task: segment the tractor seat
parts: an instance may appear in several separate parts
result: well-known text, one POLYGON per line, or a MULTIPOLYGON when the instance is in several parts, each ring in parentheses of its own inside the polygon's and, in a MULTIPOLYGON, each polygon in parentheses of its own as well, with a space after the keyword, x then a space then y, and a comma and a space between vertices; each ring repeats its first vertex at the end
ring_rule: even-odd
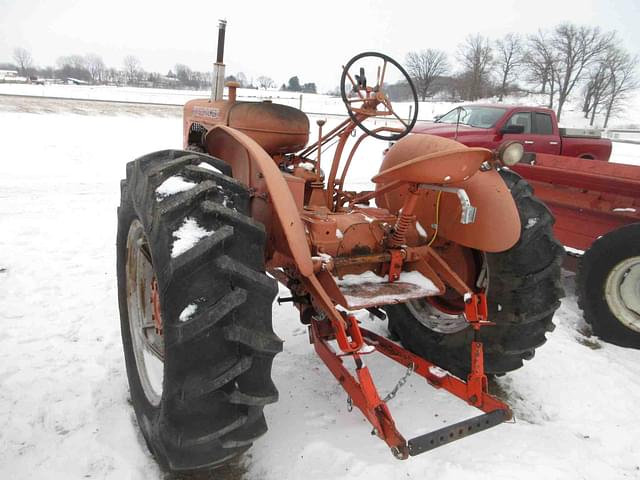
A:
POLYGON ((464 147, 459 149, 423 155, 408 160, 388 169, 382 171, 372 178, 373 183, 388 183, 394 181, 401 181, 409 183, 430 184, 448 184, 466 180, 478 171, 481 164, 492 157, 491 151, 483 148, 470 148, 464 147))

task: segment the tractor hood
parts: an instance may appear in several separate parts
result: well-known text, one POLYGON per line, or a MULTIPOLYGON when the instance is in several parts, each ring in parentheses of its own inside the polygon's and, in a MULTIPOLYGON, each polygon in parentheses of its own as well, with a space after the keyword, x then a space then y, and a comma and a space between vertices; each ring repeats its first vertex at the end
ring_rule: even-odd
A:
MULTIPOLYGON (((453 138, 456 134, 456 125, 447 123, 424 123, 414 127, 412 132, 415 133, 429 134, 449 138, 453 138)), ((480 132, 487 132, 487 129, 473 127, 461 124, 457 127, 458 137, 476 134, 480 132)))

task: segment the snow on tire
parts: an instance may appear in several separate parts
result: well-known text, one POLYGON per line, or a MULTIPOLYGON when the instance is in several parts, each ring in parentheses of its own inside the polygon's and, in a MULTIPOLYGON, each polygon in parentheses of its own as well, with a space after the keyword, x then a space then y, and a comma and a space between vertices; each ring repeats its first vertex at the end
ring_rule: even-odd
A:
MULTIPOLYGON (((534 196, 530 185, 513 171, 504 169, 499 172, 511 192, 519 212, 521 224, 521 238, 510 250, 498 253, 476 252, 483 256, 487 268, 489 317, 496 325, 481 329, 479 337, 484 344, 485 369, 488 374, 501 374, 522 367, 523 361, 533 358, 536 349, 546 342, 546 334, 555 328, 552 319, 564 293, 560 281, 560 270, 564 255, 564 248, 553 236, 552 228, 554 220, 548 208, 534 196)), ((406 304, 385 306, 389 319, 389 330, 398 337, 409 350, 430 360, 464 379, 470 370, 470 344, 473 338, 473 331, 465 321, 447 321, 442 329, 427 326, 429 322, 417 320, 415 309, 406 304)))
POLYGON ((131 398, 139 424, 147 444, 161 466, 170 471, 198 471, 222 465, 249 448, 253 441, 267 430, 263 412, 264 405, 277 401, 278 393, 271 379, 272 358, 282 350, 282 342, 272 331, 271 305, 277 291, 276 282, 264 273, 265 229, 249 217, 249 193, 246 187, 234 180, 227 164, 210 156, 186 151, 167 150, 146 155, 127 165, 127 177, 121 185, 121 204, 118 210, 117 263, 121 329, 131 398))

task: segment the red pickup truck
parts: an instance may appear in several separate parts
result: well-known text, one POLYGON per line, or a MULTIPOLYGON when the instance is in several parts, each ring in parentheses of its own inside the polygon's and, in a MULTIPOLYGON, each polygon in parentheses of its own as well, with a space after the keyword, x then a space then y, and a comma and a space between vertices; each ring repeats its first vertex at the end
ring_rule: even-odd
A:
POLYGON ((597 131, 591 130, 559 128, 554 110, 540 107, 512 106, 485 104, 472 104, 458 107, 443 115, 436 118, 435 123, 424 123, 414 127, 413 132, 453 138, 468 146, 496 149, 504 142, 513 140, 522 142, 526 152, 558 155, 608 161, 613 147, 610 140, 601 138, 597 131))

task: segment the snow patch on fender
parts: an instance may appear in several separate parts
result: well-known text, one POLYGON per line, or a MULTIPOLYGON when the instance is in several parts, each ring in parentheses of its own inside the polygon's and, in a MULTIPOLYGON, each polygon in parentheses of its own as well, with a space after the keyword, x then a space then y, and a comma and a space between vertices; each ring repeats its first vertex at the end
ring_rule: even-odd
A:
POLYGON ((188 216, 177 230, 173 232, 174 241, 172 247, 171 257, 175 258, 187 251, 197 244, 201 239, 214 233, 214 231, 209 231, 199 225, 195 218, 189 217, 188 216))

